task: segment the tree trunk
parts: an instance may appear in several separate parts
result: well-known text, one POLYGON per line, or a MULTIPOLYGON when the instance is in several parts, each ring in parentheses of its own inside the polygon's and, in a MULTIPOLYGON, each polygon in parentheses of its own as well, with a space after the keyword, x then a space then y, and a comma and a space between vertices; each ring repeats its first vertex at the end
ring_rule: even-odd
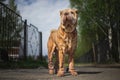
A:
POLYGON ((112 56, 115 61, 115 62, 119 62, 119 58, 118 45, 118 35, 117 32, 119 31, 114 28, 112 28, 112 56))

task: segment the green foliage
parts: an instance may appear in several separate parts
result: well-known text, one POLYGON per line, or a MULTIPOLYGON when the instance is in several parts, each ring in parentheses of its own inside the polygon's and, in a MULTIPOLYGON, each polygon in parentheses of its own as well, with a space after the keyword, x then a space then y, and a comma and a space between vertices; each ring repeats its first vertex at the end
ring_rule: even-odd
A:
POLYGON ((15 4, 15 0, 9 0, 8 5, 8 7, 18 14, 20 14, 20 13, 17 9, 17 5, 15 4))
POLYGON ((9 0, 9 5, 8 3, 9 8, 15 11, 17 10, 17 5, 15 4, 15 0, 9 0))
POLYGON ((6 0, 0 0, 0 2, 4 2, 6 0))
POLYGON ((71 6, 77 8, 79 12, 79 16, 78 25, 79 28, 78 29, 79 32, 78 37, 78 46, 76 52, 76 57, 78 57, 82 55, 90 50, 92 46, 92 41, 93 43, 96 39, 97 27, 96 26, 98 25, 94 24, 93 23, 91 19, 90 13, 87 13, 92 10, 86 8, 88 4, 89 6, 90 4, 91 3, 87 4, 87 2, 83 0, 79 0, 73 1, 75 0, 70 0, 71 4, 71 6))
POLYGON ((2 47, 6 47, 6 45, 10 46, 14 46, 13 45, 8 43, 12 40, 13 41, 19 42, 20 38, 20 34, 19 34, 22 29, 22 25, 23 26, 21 22, 21 17, 19 15, 19 11, 17 9, 17 5, 15 4, 15 0, 9 0, 7 4, 6 2, 7 6, 7 8, 5 5, 1 5, 4 7, 1 7, 2 13, 1 11, 0 20, 0 27, 1 25, 0 32, 0 42, 2 42, 2 47), (9 6, 10 9, 8 9, 9 6), (4 42, 6 43, 3 43, 4 42))
POLYGON ((35 68, 43 67, 47 68, 47 64, 49 64, 44 60, 41 61, 40 59, 35 60, 31 57, 28 57, 27 60, 23 60, 13 61, 4 62, 0 62, 0 68, 3 69, 9 69, 22 68, 28 68, 26 69, 30 68, 28 69, 35 68))
MULTIPOLYGON (((108 35, 108 31, 111 27, 112 31, 114 31, 119 28, 120 24, 119 26, 120 16, 119 17, 120 12, 120 7, 119 3, 120 5, 120 0, 70 0, 71 7, 78 9, 79 16, 78 25, 79 29, 78 27, 79 34, 77 35, 79 36, 78 41, 78 47, 76 51, 76 56, 82 55, 83 54, 89 51, 92 47, 92 43, 95 42, 93 43, 97 42, 102 39, 108 38, 109 34, 108 35)), ((113 36, 114 34, 113 32, 112 35, 113 40, 112 44, 114 44, 115 36, 113 36)), ((117 42, 115 45, 117 46, 117 42)))

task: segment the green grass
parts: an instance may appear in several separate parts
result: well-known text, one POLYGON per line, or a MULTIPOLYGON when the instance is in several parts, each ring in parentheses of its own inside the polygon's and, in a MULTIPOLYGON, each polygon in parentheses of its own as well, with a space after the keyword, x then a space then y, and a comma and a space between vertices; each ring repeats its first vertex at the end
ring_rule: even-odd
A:
POLYGON ((26 60, 22 60, 15 62, 15 61, 1 62, 0 63, 0 68, 3 69, 8 69, 21 68, 37 68, 42 66, 43 67, 47 68, 47 62, 46 61, 34 60, 28 59, 26 60))

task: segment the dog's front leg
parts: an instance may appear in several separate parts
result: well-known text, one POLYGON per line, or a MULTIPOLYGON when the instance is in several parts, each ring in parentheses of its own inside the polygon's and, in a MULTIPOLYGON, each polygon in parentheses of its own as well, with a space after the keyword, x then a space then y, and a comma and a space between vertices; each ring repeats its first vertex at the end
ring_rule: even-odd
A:
POLYGON ((55 67, 54 65, 55 70, 55 74, 57 74, 59 67, 59 60, 58 51, 56 49, 55 54, 56 60, 55 61, 55 65, 54 63, 55 67))
POLYGON ((64 76, 64 64, 63 66, 64 62, 64 53, 62 49, 60 49, 58 54, 59 56, 59 70, 57 74, 57 76, 61 76, 59 77, 64 76))
POLYGON ((54 69, 53 58, 53 54, 55 49, 55 45, 53 43, 52 47, 50 44, 52 44, 52 42, 50 43, 49 41, 48 48, 48 62, 49 74, 54 74, 54 69))
POLYGON ((69 56, 69 70, 72 75, 76 76, 77 74, 77 73, 74 68, 74 58, 73 53, 70 53, 69 56))

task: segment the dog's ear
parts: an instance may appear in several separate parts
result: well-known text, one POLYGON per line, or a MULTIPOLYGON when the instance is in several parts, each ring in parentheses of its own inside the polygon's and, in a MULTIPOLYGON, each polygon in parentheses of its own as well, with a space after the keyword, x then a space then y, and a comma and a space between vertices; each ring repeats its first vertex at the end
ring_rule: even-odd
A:
POLYGON ((62 15, 63 11, 61 9, 60 13, 60 17, 62 15))
POLYGON ((73 9, 76 13, 77 14, 78 14, 78 10, 77 9, 73 9))

